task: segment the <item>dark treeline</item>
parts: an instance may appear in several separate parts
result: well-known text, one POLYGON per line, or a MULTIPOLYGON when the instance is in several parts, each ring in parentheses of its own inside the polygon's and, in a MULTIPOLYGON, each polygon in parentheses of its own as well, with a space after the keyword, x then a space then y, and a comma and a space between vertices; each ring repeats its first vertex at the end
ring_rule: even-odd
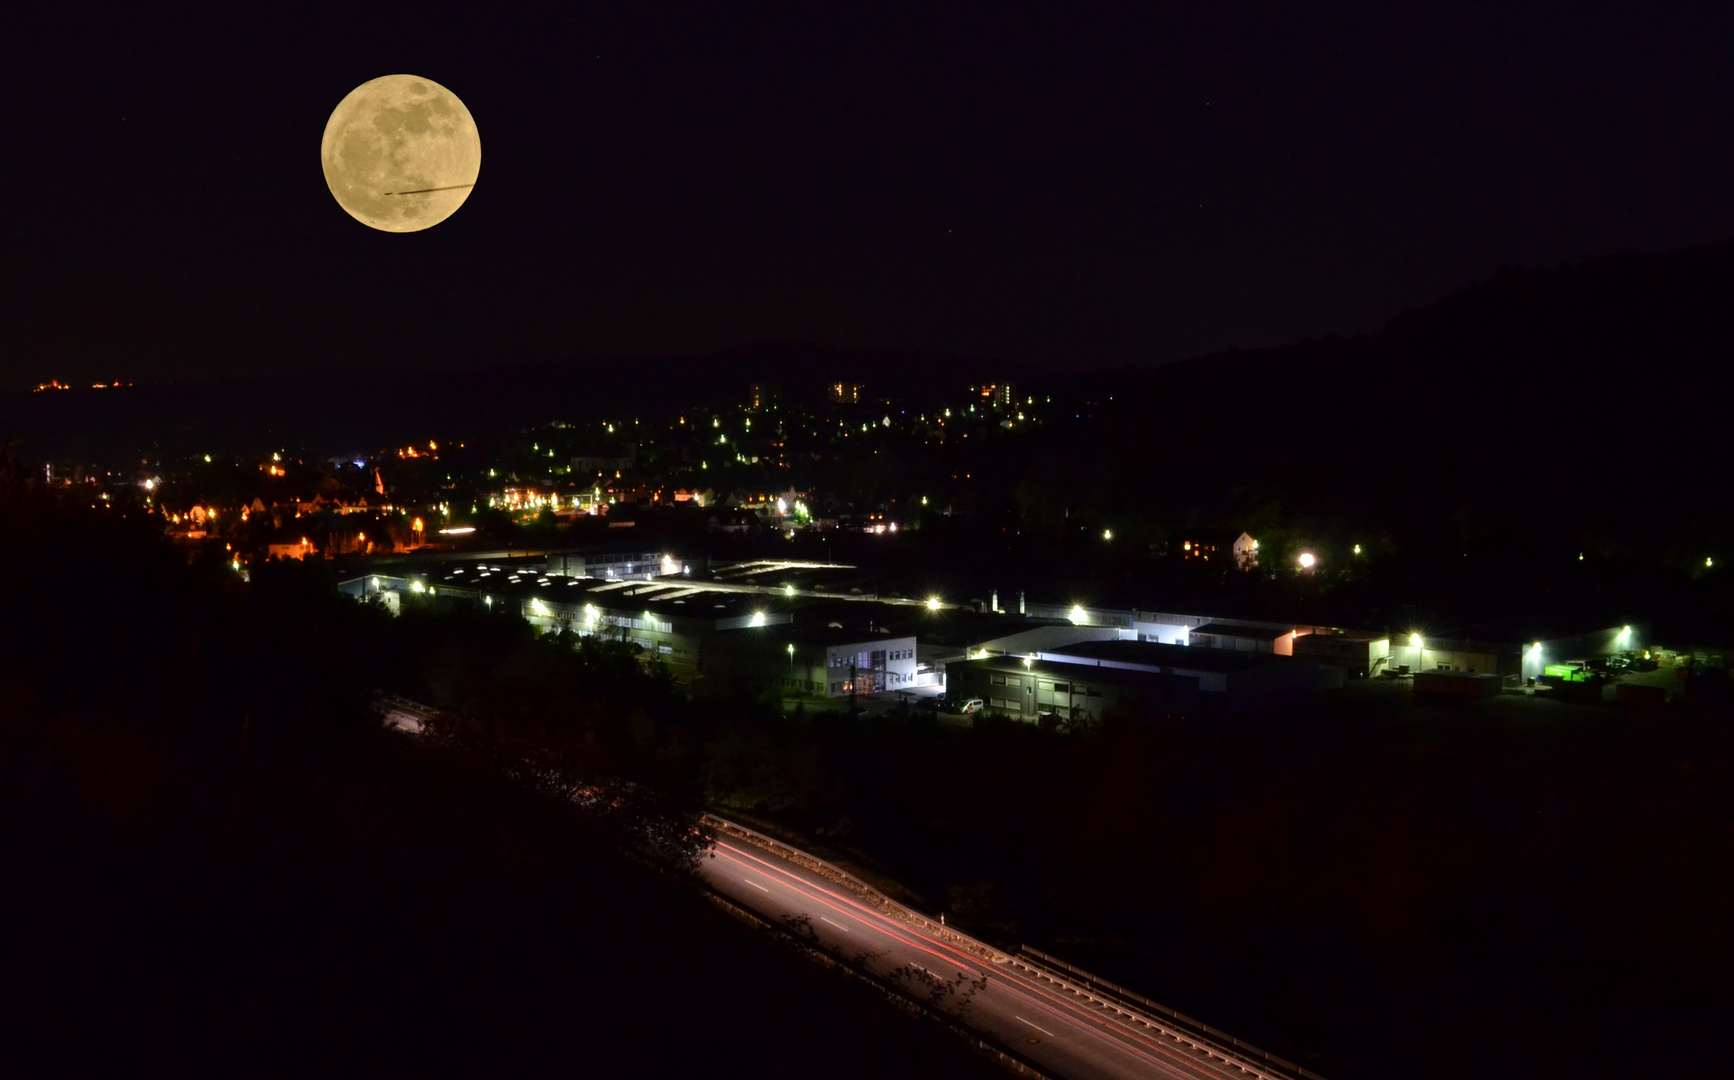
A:
MULTIPOLYGON (((504 775, 515 732, 430 746, 382 731, 364 706, 384 664, 403 649, 384 616, 338 598, 320 567, 266 566, 245 586, 221 562, 189 564, 154 538, 155 523, 61 506, 0 461, 0 882, 0 1041, 9 1075, 483 1075, 690 1076, 739 1071, 765 1075, 996 1075, 950 1038, 759 938, 703 902, 691 888, 623 856, 623 840, 681 803, 681 787, 633 821, 595 820, 504 775)), ((641 684, 635 665, 608 670, 551 647, 517 653, 546 660, 609 702, 608 695, 641 684)), ((568 762, 629 772, 646 754, 571 751, 568 762)), ((607 704, 624 739, 592 725, 590 746, 630 745, 635 715, 607 704)))

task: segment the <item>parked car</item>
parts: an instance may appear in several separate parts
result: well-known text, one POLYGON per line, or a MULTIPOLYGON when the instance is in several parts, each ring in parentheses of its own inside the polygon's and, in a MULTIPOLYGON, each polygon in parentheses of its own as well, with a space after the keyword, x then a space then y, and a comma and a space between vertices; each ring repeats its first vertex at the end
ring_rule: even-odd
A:
POLYGON ((965 715, 980 712, 984 707, 984 703, 982 699, 976 698, 972 698, 960 702, 957 709, 958 712, 965 715))

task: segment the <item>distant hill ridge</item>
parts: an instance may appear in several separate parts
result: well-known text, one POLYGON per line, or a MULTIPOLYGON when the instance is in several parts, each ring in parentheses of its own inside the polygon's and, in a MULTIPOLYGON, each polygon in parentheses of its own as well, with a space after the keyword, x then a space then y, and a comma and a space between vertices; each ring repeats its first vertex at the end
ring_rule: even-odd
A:
MULTIPOLYGON (((1079 447, 1082 455, 1106 456, 1116 444, 1110 432, 1143 432, 1167 475, 1149 483, 1199 504, 1245 485, 1315 513, 1378 514, 1387 520, 1436 521, 1442 512, 1473 519, 1552 516, 1560 529, 1614 520, 1635 531, 1686 515, 1701 524, 1714 518, 1728 493, 1729 367, 1734 358, 1734 243, 1664 254, 1614 256, 1547 270, 1506 271, 1422 309, 1403 312, 1377 334, 1302 342, 1281 348, 1212 354, 1156 368, 1097 373, 1086 380, 1091 393, 1116 399, 1079 447)), ((1119 482, 1136 487, 1134 475, 1119 473, 1119 482)))
MULTIPOLYGON (((538 361, 482 371, 316 372, 227 382, 146 385, 120 390, 0 396, 0 438, 22 438, 25 456, 96 458, 155 444, 167 453, 302 445, 335 453, 371 449, 440 433, 482 435, 552 421, 657 414, 674 408, 744 402, 751 382, 776 383, 787 402, 819 402, 831 381, 861 382, 872 397, 960 387, 982 379, 1010 379, 1040 391, 1116 400, 1106 423, 1163 423, 1160 439, 1234 444, 1256 455, 1293 455, 1300 447, 1357 447, 1391 456, 1415 453, 1417 445, 1494 446, 1514 465, 1589 468, 1619 444, 1651 454, 1705 454, 1716 449, 1707 429, 1727 422, 1723 372, 1734 354, 1734 243, 1662 254, 1611 256, 1548 270, 1507 270, 1428 306, 1399 314, 1375 335, 1305 341, 1279 348, 1218 353, 1163 365, 1079 373, 938 353, 860 351, 812 345, 750 344, 700 356, 538 361)), ((1368 482, 1389 479, 1373 467, 1368 482)))

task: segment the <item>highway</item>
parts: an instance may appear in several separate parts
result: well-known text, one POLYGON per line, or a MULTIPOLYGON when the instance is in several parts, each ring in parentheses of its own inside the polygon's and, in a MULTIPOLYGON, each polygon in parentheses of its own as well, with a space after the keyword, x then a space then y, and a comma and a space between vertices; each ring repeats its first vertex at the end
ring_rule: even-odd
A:
POLYGON ((1014 1050, 1050 1074, 1070 1080, 1153 1077, 1210 1080, 1221 1078, 1287 1080, 1265 1066, 1228 1057, 1222 1048, 1201 1049, 1190 1034, 1172 1031, 1152 1018, 1131 1019, 1067 991, 1016 960, 954 932, 928 932, 915 920, 884 912, 837 879, 779 855, 774 845, 755 843, 721 831, 699 873, 717 892, 760 916, 792 928, 834 956, 864 963, 872 973, 898 981, 916 997, 926 999, 997 1044, 1014 1050))
MULTIPOLYGON (((926 1001, 996 1045, 1013 1051, 1051 1076, 1068 1080, 1120 1080, 1124 1078, 1174 1078, 1178 1080, 1295 1080, 1292 1074, 1228 1048, 1219 1041, 1118 1001, 1110 1002, 1061 973, 1036 967, 895 904, 838 868, 740 825, 706 815, 717 836, 700 861, 698 874, 713 891, 771 923, 781 925, 841 960, 901 986, 906 995, 926 1001)), ((411 735, 423 734, 432 711, 413 702, 381 695, 376 703, 384 725, 411 735)))

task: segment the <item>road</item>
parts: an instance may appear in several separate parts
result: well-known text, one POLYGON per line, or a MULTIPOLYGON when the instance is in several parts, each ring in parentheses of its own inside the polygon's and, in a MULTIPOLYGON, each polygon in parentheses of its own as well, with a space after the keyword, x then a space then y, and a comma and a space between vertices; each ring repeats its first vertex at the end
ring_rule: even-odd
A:
POLYGON ((864 902, 857 893, 762 846, 721 834, 701 866, 701 874, 717 892, 771 921, 791 925, 827 951, 847 959, 863 958, 872 973, 892 978, 998 1044, 1009 1047, 1052 1074, 1068 1078, 1183 1078, 1187 1080, 1278 1078, 1265 1067, 1206 1054, 1157 1022, 1132 1021, 1074 995, 985 945, 965 939, 954 943, 864 902))
MULTIPOLYGON (((1051 1075, 1072 1080, 1121 1080, 1125 1078, 1172 1078, 1176 1080, 1289 1080, 1288 1076, 1148 1014, 1111 1006, 1043 971, 948 928, 933 926, 926 919, 892 904, 836 868, 731 823, 701 860, 699 873, 713 889, 740 906, 810 939, 812 943, 885 979, 901 983, 907 994, 924 999, 998 1045, 1015 1051, 1051 1075)), ((407 734, 421 735, 433 711, 414 702, 381 696, 377 703, 384 724, 407 734)))

